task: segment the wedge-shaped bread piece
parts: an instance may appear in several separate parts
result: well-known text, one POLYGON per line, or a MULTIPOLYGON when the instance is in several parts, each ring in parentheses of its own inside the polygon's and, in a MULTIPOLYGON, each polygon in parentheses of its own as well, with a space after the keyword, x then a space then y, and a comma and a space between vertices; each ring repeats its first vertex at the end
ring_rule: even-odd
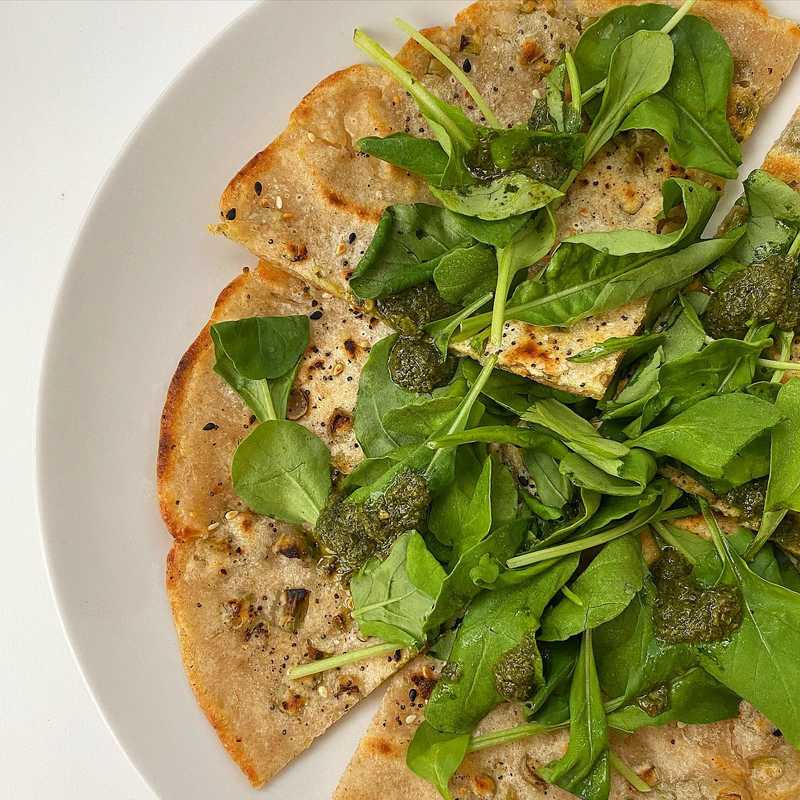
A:
MULTIPOLYGON (((229 752, 255 786, 264 783, 356 703, 376 687, 406 659, 399 652, 316 677, 288 683, 284 675, 291 665, 363 646, 347 610, 349 594, 336 577, 317 567, 312 545, 302 529, 247 512, 230 484, 230 462, 236 446, 256 421, 244 403, 213 370, 214 350, 207 325, 182 359, 170 386, 162 421, 158 468, 158 485, 163 517, 176 540, 167 562, 167 586, 187 674, 199 702, 229 752)), ((289 414, 326 441, 339 468, 348 469, 361 457, 349 423, 360 372, 372 343, 387 333, 380 322, 351 311, 345 303, 319 293, 313 298, 303 281, 263 265, 236 278, 219 296, 211 322, 257 315, 309 314, 311 343, 299 370, 289 414)))
MULTIPOLYGON (((612 770, 611 800, 649 797, 668 800, 795 800, 800 796, 800 755, 776 732, 773 726, 747 703, 742 703, 737 719, 706 725, 670 725, 642 729, 630 736, 611 733, 611 748, 647 783, 654 787, 652 794, 642 795, 612 770)), ((437 676, 441 662, 420 656, 393 678, 380 706, 338 786, 333 800, 441 800, 436 788, 413 773, 405 764, 408 745, 424 715, 425 695, 418 690, 421 684, 430 692, 432 680, 424 676, 437 676)), ((491 798, 517 798, 521 800, 569 800, 573 795, 540 779, 535 770, 565 753, 569 732, 563 730, 489 748, 468 755, 450 783, 452 797, 480 800, 491 798)), ((504 704, 491 712, 478 729, 479 734, 512 727, 525 721, 518 705, 504 704)))
MULTIPOLYGON (((403 131, 430 136, 427 124, 407 95, 376 66, 356 65, 329 76, 314 88, 295 109, 283 134, 241 169, 222 194, 217 231, 245 245, 256 255, 278 261, 310 282, 346 297, 347 279, 372 236, 383 208, 391 203, 433 201, 421 180, 392 166, 356 152, 355 143, 363 136, 403 131)), ((453 27, 430 29, 425 33, 461 65, 468 61, 470 77, 504 124, 524 124, 545 78, 565 48, 573 47, 590 18, 624 3, 620 0, 481 0, 460 12, 453 27)), ((660 208, 660 185, 666 177, 688 174, 669 160, 662 138, 647 131, 618 136, 585 168, 557 213, 560 238, 574 233, 618 227, 654 229, 660 208)), ((735 76, 729 99, 729 119, 738 139, 748 137, 762 108, 772 100, 800 51, 800 30, 792 23, 771 17, 757 0, 700 0, 691 12, 708 17, 726 39, 734 56, 735 76)), ((582 322, 570 329, 542 328, 511 322, 506 327, 500 361, 504 368, 571 392, 600 398, 620 361, 616 355, 578 366, 567 361, 567 356, 612 336, 632 335, 641 325, 646 309, 645 300, 582 322)), ((409 41, 399 53, 399 60, 438 95, 461 106, 477 121, 483 121, 464 90, 417 44, 409 41)), ((720 185, 718 180, 691 170, 688 176, 720 185)))

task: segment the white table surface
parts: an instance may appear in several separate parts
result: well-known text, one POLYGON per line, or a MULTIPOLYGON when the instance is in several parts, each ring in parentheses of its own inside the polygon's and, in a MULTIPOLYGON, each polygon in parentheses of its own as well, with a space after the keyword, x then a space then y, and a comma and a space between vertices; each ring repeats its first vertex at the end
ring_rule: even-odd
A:
POLYGON ((36 513, 33 452, 35 407, 40 366, 52 307, 69 252, 91 198, 126 139, 175 75, 221 30, 252 3, 246 2, 9 2, 0 0, 0 257, 0 334, 4 360, 0 385, 0 495, 2 506, 3 575, 0 588, 0 796, 17 800, 53 798, 92 800, 150 800, 154 797, 116 743, 90 697, 63 634, 47 580, 36 513))

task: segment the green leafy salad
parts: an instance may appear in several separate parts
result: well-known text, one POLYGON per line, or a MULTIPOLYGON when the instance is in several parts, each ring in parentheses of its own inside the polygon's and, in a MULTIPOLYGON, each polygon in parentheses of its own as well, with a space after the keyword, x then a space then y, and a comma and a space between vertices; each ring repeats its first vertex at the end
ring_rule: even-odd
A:
POLYGON ((408 767, 448 796, 448 781, 468 752, 563 727, 570 731, 565 755, 538 770, 540 778, 587 800, 608 798, 611 769, 642 791, 650 789, 609 747, 609 733, 674 722, 705 723, 736 717, 741 698, 751 703, 800 749, 800 451, 800 381, 791 379, 791 346, 800 318, 800 194, 763 171, 754 171, 717 237, 701 238, 718 201, 717 191, 687 179, 665 179, 659 233, 620 229, 572 236, 556 245, 555 210, 583 166, 618 132, 651 128, 665 139, 673 162, 732 179, 742 158, 725 116, 733 65, 727 44, 708 21, 688 14, 692 0, 677 10, 660 5, 618 7, 590 25, 550 75, 526 126, 503 127, 459 67, 405 22, 400 25, 463 84, 486 124, 436 97, 365 33, 357 30, 354 43, 396 78, 428 121, 433 139, 401 133, 359 141, 360 151, 423 177, 439 204, 389 205, 350 281, 352 295, 397 331, 374 346, 360 377, 354 431, 365 458, 350 475, 333 473, 326 444, 286 416, 287 398, 310 335, 305 316, 247 318, 211 326, 218 374, 242 397, 260 422, 240 444, 231 463, 234 489, 252 511, 311 530, 322 569, 336 570, 351 592, 353 617, 369 646, 293 668, 288 677, 298 678, 399 649, 429 653, 446 662, 407 753, 408 767), (621 363, 603 400, 574 396, 495 368, 506 320, 563 328, 639 298, 649 298, 647 318, 638 335, 608 339, 570 357, 579 364, 617 354, 621 363), (506 701, 522 704, 528 723, 477 737, 474 729, 494 707, 506 701), (457 342, 465 343, 471 358, 451 354, 457 342))

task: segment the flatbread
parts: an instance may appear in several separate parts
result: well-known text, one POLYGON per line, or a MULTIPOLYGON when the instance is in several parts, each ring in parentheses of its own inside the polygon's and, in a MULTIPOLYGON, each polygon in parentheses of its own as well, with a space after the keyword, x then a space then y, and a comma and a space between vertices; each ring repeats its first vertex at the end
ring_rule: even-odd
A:
MULTIPOLYGON (((650 800, 796 800, 800 795, 800 755, 777 734, 771 723, 743 702, 738 719, 706 725, 671 725, 641 730, 632 736, 611 733, 611 747, 654 789, 645 795, 634 790, 620 776, 612 772, 611 800, 629 800, 646 797, 650 800)), ((392 679, 379 709, 353 757, 334 794, 334 800, 441 800, 434 787, 411 772, 404 763, 408 744, 424 715, 424 707, 442 663, 421 655, 392 679)), ((468 756, 450 784, 452 795, 460 800, 570 800, 571 794, 539 779, 534 770, 564 754, 569 736, 565 730, 490 748, 468 756)), ((518 706, 504 704, 493 711, 480 726, 479 733, 512 727, 524 721, 518 706)))
MULTIPOLYGON (((291 665, 366 645, 349 619, 349 594, 335 577, 320 570, 303 529, 248 512, 230 484, 230 462, 236 446, 255 422, 242 400, 213 371, 213 346, 206 326, 181 360, 170 387, 162 421, 158 468, 158 487, 163 517, 176 541, 168 557, 166 581, 186 671, 197 699, 228 751, 254 785, 260 786, 407 660, 404 653, 391 654, 300 681, 286 682, 285 671, 291 665)), ((305 283, 281 271, 261 265, 238 276, 219 296, 211 322, 257 315, 310 314, 310 346, 301 363, 290 411, 303 424, 329 444, 335 464, 348 471, 361 457, 351 429, 350 415, 354 406, 359 374, 372 344, 389 332, 380 322, 351 311, 343 302, 317 292, 314 298, 305 283)))
MULTIPOLYGON (((315 87, 293 111, 285 132, 241 169, 223 193, 220 204, 221 221, 214 229, 326 290, 348 297, 347 279, 372 236, 383 208, 391 203, 433 201, 422 180, 353 150, 359 137, 404 131, 430 136, 428 126, 407 95, 377 66, 357 65, 331 75, 315 87)), ((430 29, 425 33, 460 64, 469 59, 471 78, 504 124, 524 123, 545 78, 566 47, 572 47, 589 20, 624 0, 480 0, 459 13, 453 27, 430 29)), ((686 172, 668 160, 662 139, 647 131, 616 136, 583 171, 557 213, 560 238, 574 233, 618 227, 654 229, 660 208, 660 186, 665 177, 685 175, 720 186, 719 180, 695 171, 686 172)), ((794 23, 770 17, 758 0, 700 0, 691 13, 707 16, 727 40, 734 56, 735 74, 729 101, 729 119, 738 138, 747 138, 760 112, 774 97, 800 51, 800 30, 794 23)), ((500 358, 502 368, 574 393, 597 398, 602 397, 620 360, 615 354, 588 364, 571 364, 566 357, 611 336, 627 336, 637 331, 645 316, 645 300, 582 322, 570 329, 540 328, 513 322, 506 324, 500 358)), ((460 105, 478 122, 481 117, 462 88, 415 43, 409 41, 398 54, 400 61, 438 95, 460 105)))

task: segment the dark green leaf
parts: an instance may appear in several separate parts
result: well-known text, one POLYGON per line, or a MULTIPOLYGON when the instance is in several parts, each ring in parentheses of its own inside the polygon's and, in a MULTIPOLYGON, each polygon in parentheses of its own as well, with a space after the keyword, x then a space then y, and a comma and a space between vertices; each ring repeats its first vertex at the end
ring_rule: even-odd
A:
POLYGON ((476 184, 456 189, 430 187, 432 193, 448 209, 457 213, 489 221, 502 220, 542 208, 558 197, 562 196, 562 192, 546 184, 535 180, 521 173, 513 173, 492 180, 487 183, 476 184))
POLYGON ((271 420, 259 424, 239 445, 234 455, 231 469, 234 488, 239 497, 255 512, 284 522, 314 524, 331 489, 330 470, 330 454, 327 447, 319 438, 297 423, 284 420, 271 420))
POLYGON ((743 394, 716 395, 704 399, 664 424, 650 429, 631 442, 631 445, 674 458, 704 475, 716 478, 724 477, 727 466, 743 449, 765 431, 771 429, 781 420, 781 416, 771 404, 752 396, 743 394))
POLYGON ((371 242, 350 278, 350 288, 359 298, 376 298, 388 296, 431 279, 434 270, 443 256, 456 248, 470 246, 474 242, 464 232, 452 215, 441 207, 419 203, 388 206, 384 211, 371 242))
POLYGON ((800 379, 791 379, 781 388, 775 403, 776 410, 784 419, 773 428, 771 433, 770 472, 765 504, 765 511, 778 511, 788 509, 800 512, 800 379))
POLYGON ((351 588, 354 609, 352 613, 363 636, 375 636, 384 640, 401 642, 410 647, 419 648, 426 639, 429 628, 427 622, 445 577, 444 570, 428 550, 422 537, 417 532, 409 532, 398 538, 387 557, 382 561, 378 558, 370 559, 351 579, 351 588))
POLYGON ((416 730, 407 750, 406 763, 410 770, 435 786, 445 800, 450 800, 451 796, 448 787, 448 782, 460 765, 468 751, 470 740, 470 733, 459 734, 443 733, 438 731, 425 721, 416 730))
POLYGON ((567 751, 561 758, 537 770, 538 774, 545 780, 566 789, 584 800, 608 800, 610 781, 608 758, 608 741, 606 717, 601 694, 593 651, 591 631, 586 631, 583 636, 579 658, 573 675, 570 696, 570 737, 567 751))
POLYGON ((621 41, 613 51, 609 64, 607 82, 600 108, 588 134, 585 149, 585 161, 589 160, 619 129, 622 122, 638 104, 663 88, 669 79, 673 67, 674 49, 669 35, 655 31, 645 31, 641 30, 621 41))
POLYGON ((575 363, 591 363, 612 353, 625 352, 628 357, 632 359, 651 351, 663 343, 666 337, 660 333, 622 337, 611 337, 569 357, 569 361, 575 363))
POLYGON ((497 276, 497 262, 492 248, 482 244, 476 244, 469 247, 462 247, 453 250, 442 257, 433 272, 433 279, 440 294, 448 302, 456 304, 469 304, 494 289, 497 276))
POLYGON ((563 640, 609 621, 620 614, 642 587, 646 570, 637 538, 625 536, 608 543, 570 587, 571 591, 584 602, 581 606, 565 596, 543 616, 540 638, 546 641, 563 640))
POLYGON ((437 141, 413 136, 399 131, 384 138, 376 137, 361 138, 356 145, 359 151, 421 176, 434 185, 441 184, 448 162, 448 156, 437 141))
POLYGON ((486 714, 503 699, 496 690, 494 675, 494 666, 502 655, 519 644, 526 635, 535 631, 545 606, 571 575, 577 565, 577 557, 571 557, 558 563, 526 582, 499 592, 486 592, 478 596, 469 607, 456 637, 448 664, 434 690, 426 708, 426 720, 438 730, 456 733, 469 733, 486 714))

